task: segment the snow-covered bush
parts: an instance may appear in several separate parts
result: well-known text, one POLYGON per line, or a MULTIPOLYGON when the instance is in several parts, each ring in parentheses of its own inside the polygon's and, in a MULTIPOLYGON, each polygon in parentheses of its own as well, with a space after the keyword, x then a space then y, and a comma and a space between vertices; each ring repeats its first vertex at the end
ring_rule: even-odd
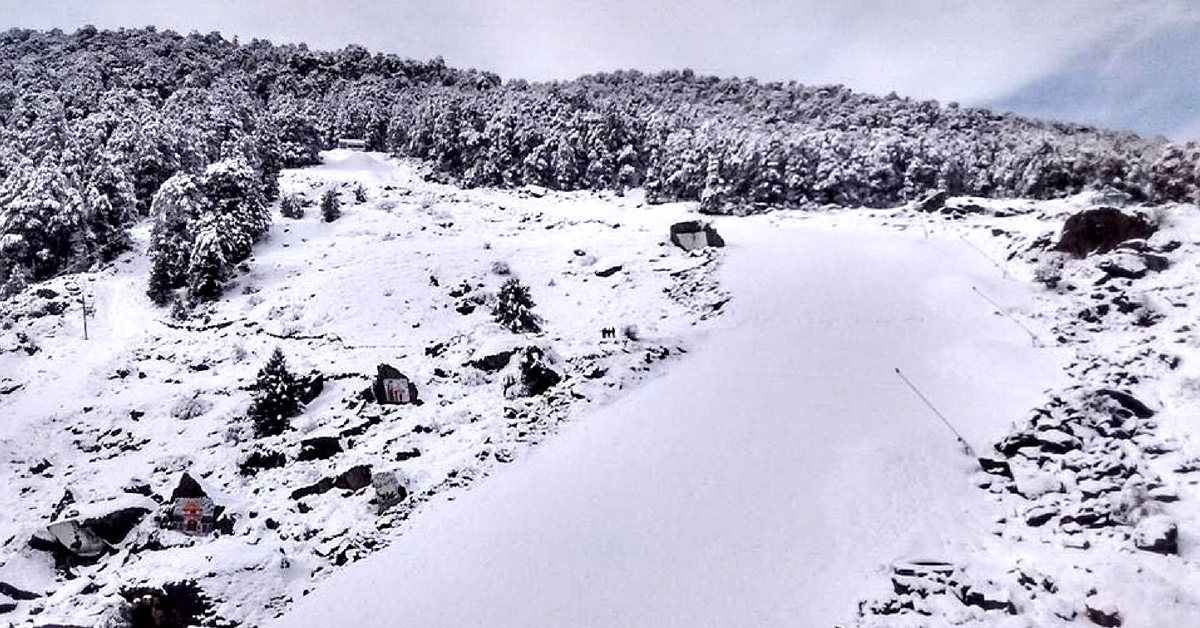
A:
POLYGON ((335 190, 327 190, 321 197, 320 205, 322 218, 323 222, 332 222, 336 220, 341 216, 340 201, 338 194, 335 190))
POLYGON ((523 284, 516 278, 512 277, 505 281, 498 294, 496 302, 493 308, 493 314, 496 321, 509 330, 517 333, 526 332, 537 332, 541 330, 541 318, 532 311, 535 306, 528 287, 523 284))

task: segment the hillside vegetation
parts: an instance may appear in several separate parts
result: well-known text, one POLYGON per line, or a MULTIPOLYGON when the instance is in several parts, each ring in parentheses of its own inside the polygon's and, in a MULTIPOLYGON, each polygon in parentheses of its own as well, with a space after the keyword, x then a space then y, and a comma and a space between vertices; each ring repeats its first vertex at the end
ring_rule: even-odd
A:
POLYGON ((167 303, 171 290, 187 286, 191 300, 211 299, 265 228, 264 206, 276 197, 278 170, 317 163, 317 152, 344 138, 364 138, 367 149, 430 160, 439 176, 467 186, 543 186, 560 190, 645 188, 650 203, 698 199, 709 213, 748 213, 776 207, 896 205, 938 188, 952 195, 1051 198, 1109 185, 1146 201, 1192 200, 1198 195, 1200 148, 1080 126, 1038 121, 950 104, 859 94, 840 86, 810 86, 697 76, 688 70, 659 73, 617 72, 552 83, 505 82, 492 73, 448 68, 441 59, 422 62, 369 52, 356 45, 332 53, 256 40, 244 45, 215 33, 183 35, 151 28, 109 32, 86 27, 73 33, 9 30, 0 38, 0 297, 33 282, 111 259, 130 244, 126 228, 139 214, 156 216, 154 297, 167 303))

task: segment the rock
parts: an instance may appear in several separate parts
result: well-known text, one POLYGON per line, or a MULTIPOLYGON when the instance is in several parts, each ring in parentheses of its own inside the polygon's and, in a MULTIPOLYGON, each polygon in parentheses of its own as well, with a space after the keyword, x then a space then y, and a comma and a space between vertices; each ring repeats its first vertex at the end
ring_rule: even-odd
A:
POLYGON ((939 190, 928 192, 918 203, 918 210, 922 212, 929 213, 940 211, 945 205, 949 195, 945 191, 939 190))
POLYGON ((599 277, 606 278, 611 276, 622 270, 623 266, 621 265, 614 265, 606 268, 595 271, 595 275, 599 277))
POLYGON ((1109 276, 1134 280, 1143 278, 1149 271, 1147 265, 1139 255, 1127 252, 1119 252, 1100 262, 1097 267, 1109 276))
POLYGON ((36 475, 39 475, 51 468, 53 465, 46 459, 42 459, 41 461, 34 465, 29 468, 29 472, 36 475))
POLYGON ((1178 529, 1176 523, 1166 516, 1160 515, 1154 515, 1143 519, 1136 527, 1133 535, 1135 546, 1139 549, 1165 555, 1178 555, 1178 529))
POLYGON ((129 604, 129 628, 185 628, 200 625, 202 619, 211 614, 211 603, 194 581, 164 584, 161 588, 139 587, 123 590, 119 593, 129 604))
POLYGON ((1066 220, 1058 243, 1054 246, 1054 250, 1065 252, 1076 257, 1083 257, 1095 253, 1106 253, 1112 250, 1120 243, 1133 239, 1146 239, 1156 231, 1142 216, 1126 214, 1115 208, 1106 207, 1087 210, 1073 215, 1066 220))
POLYGON ((307 405, 316 399, 323 391, 325 378, 323 374, 314 371, 308 375, 300 378, 297 384, 297 399, 302 403, 307 405))
POLYGON ((1077 438, 1070 434, 1059 429, 1049 429, 1036 432, 1034 435, 1040 448, 1048 453, 1061 455, 1080 447, 1081 443, 1077 438))
POLYGON ((520 367, 521 373, 521 382, 525 396, 536 396, 542 394, 562 381, 562 376, 551 368, 548 364, 543 351, 536 347, 529 347, 522 351, 522 359, 520 367))
POLYGON ((396 461, 403 461, 418 457, 421 455, 420 450, 414 447, 408 450, 398 452, 396 456, 396 461))
POLYGON ((1001 610, 1009 614, 1016 614, 1016 609, 1007 590, 993 584, 985 586, 968 586, 964 587, 961 599, 965 605, 978 607, 986 611, 995 610, 1001 610))
POLYGON ((270 451, 254 451, 243 462, 239 464, 239 472, 244 476, 252 476, 263 470, 281 467, 286 463, 286 457, 282 452, 270 451))
POLYGON ((1108 397, 1114 400, 1123 407, 1131 412, 1139 419, 1147 419, 1154 416, 1155 411, 1151 409, 1145 404, 1131 395, 1127 393, 1110 389, 1099 389, 1096 394, 1108 397))
POLYGON ((1017 488, 1017 492, 1028 499, 1033 499, 1045 494, 1062 491, 1063 487, 1062 481, 1053 474, 1047 473, 1038 468, 1021 465, 1013 469, 1014 480, 1017 488))
POLYGON ((173 491, 170 498, 172 501, 182 498, 202 498, 208 496, 198 482, 187 473, 185 472, 182 476, 177 486, 173 491))
POLYGON ((360 436, 366 433, 369 428, 382 422, 382 418, 378 416, 370 416, 363 423, 344 429, 340 433, 340 438, 347 439, 360 436))
POLYGON ((467 365, 478 369, 488 373, 494 373, 506 367, 514 354, 516 353, 516 349, 501 351, 488 355, 477 358, 468 362, 467 365))
POLYGON ((144 517, 151 511, 147 508, 135 507, 129 507, 116 510, 100 517, 84 520, 83 525, 91 530, 99 537, 110 544, 117 544, 124 540, 130 531, 139 524, 144 517))
POLYGON ((298 500, 310 495, 321 494, 336 488, 344 490, 357 491, 370 485, 372 478, 370 465, 358 465, 332 478, 324 478, 312 485, 295 490, 291 495, 291 499, 298 500))
POLYGON ((1088 619, 1093 623, 1104 628, 1115 628, 1122 625, 1122 618, 1114 602, 1106 597, 1096 595, 1092 595, 1087 598, 1085 602, 1085 612, 1088 619))
POLYGON ((327 459, 343 451, 340 441, 337 437, 325 436, 306 439, 301 442, 301 450, 296 459, 302 461, 322 460, 327 459))
POLYGON ((5 595, 14 600, 26 601, 43 597, 39 594, 23 590, 8 583, 0 581, 0 595, 5 595))
POLYGON ((698 221, 686 221, 673 224, 670 228, 670 239, 671 243, 687 251, 694 250, 710 246, 715 247, 725 247, 725 242, 712 225, 706 222, 698 221))
POLYGON ((1028 509, 1024 515, 1026 523, 1032 527, 1040 527, 1055 517, 1058 513, 1057 508, 1050 504, 1039 503, 1028 509))
POLYGON ((1008 462, 1005 460, 987 457, 980 457, 978 461, 981 469, 986 473, 1010 479, 1013 479, 1011 468, 1008 462))
POLYGON ((371 485, 372 475, 370 465, 358 465, 344 472, 335 478, 333 484, 334 488, 345 490, 356 491, 371 485))

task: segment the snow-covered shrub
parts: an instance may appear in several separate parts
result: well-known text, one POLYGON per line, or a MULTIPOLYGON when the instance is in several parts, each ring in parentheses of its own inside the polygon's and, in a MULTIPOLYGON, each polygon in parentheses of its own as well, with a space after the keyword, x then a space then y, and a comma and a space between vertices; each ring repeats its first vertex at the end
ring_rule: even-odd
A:
POLYGON ((505 261, 494 261, 491 266, 491 272, 496 275, 503 276, 508 276, 512 274, 511 268, 505 261))
POLYGON ((1055 289, 1062 279, 1062 275, 1064 264, 1064 260, 1062 256, 1055 255, 1043 260, 1034 270, 1034 280, 1042 284, 1051 289, 1055 289))
POLYGON ((294 195, 283 196, 280 202, 280 212, 283 217, 294 219, 302 219, 305 211, 294 195))
POLYGON ((537 332, 541 330, 541 318, 532 311, 535 306, 527 286, 521 283, 517 278, 513 277, 505 281, 500 290, 493 310, 493 314, 496 321, 509 330, 517 333, 524 332, 537 332))
POLYGON ((179 420, 189 420, 201 416, 211 410, 213 406, 212 402, 197 395, 196 396, 183 398, 178 401, 172 408, 171 413, 172 418, 179 420))
POLYGON ((641 337, 637 325, 630 324, 623 327, 622 332, 623 336, 627 339, 635 342, 640 340, 641 337))
POLYGON ((367 200, 367 193, 364 187, 360 181, 354 191, 354 198, 357 203, 365 203, 367 200))
POLYGON ((335 190, 328 190, 322 195, 320 203, 322 219, 325 222, 332 222, 336 220, 341 216, 340 201, 338 194, 335 190))

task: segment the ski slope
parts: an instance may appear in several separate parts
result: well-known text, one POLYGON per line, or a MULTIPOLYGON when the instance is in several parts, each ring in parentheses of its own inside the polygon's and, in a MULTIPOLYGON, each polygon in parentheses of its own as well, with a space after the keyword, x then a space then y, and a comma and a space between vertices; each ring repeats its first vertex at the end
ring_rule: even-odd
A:
POLYGON ((885 560, 904 558, 953 559, 984 542, 998 507, 970 485, 971 464, 950 433, 892 373, 898 365, 933 400, 972 444, 981 449, 1059 380, 1061 354, 1032 347, 1028 335, 971 292, 973 285, 1004 304, 1020 305, 1028 295, 960 241, 899 233, 835 215, 804 220, 784 217, 725 220, 717 224, 731 245, 723 280, 735 297, 730 324, 664 377, 565 429, 518 465, 506 468, 454 501, 434 502, 394 545, 329 577, 273 627, 489 627, 829 626, 853 617, 856 601, 887 586, 885 560))

